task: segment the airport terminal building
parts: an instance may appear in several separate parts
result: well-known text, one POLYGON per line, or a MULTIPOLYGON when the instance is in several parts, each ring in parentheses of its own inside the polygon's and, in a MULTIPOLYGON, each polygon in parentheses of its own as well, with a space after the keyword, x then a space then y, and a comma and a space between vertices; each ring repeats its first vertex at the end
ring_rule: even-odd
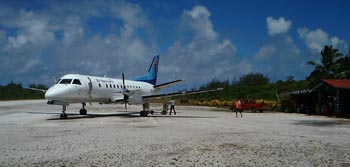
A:
POLYGON ((316 114, 332 116, 346 117, 350 117, 350 80, 325 79, 313 88, 311 89, 294 91, 292 92, 284 93, 285 99, 282 101, 281 110, 285 112, 296 112, 308 114, 316 114))

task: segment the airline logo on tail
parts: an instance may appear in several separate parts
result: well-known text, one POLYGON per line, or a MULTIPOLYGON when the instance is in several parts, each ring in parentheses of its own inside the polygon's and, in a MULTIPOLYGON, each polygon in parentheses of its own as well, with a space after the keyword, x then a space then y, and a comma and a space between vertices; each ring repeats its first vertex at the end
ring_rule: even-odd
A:
POLYGON ((150 66, 147 74, 143 76, 135 78, 134 80, 136 81, 140 81, 149 83, 153 85, 156 85, 157 77, 158 68, 159 60, 159 55, 155 55, 150 66))

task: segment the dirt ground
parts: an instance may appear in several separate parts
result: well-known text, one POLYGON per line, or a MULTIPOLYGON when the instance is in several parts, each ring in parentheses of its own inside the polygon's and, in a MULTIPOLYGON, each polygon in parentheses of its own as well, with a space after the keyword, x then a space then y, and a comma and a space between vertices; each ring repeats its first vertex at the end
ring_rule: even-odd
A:
POLYGON ((235 117, 235 114, 224 109, 209 107, 187 106, 177 106, 177 115, 160 115, 161 105, 150 106, 158 112, 149 117, 139 117, 140 106, 129 106, 127 113, 122 105, 104 105, 94 104, 87 107, 88 115, 82 115, 77 114, 82 105, 76 104, 68 106, 69 119, 65 120, 58 119, 62 107, 47 105, 45 100, 34 100, 32 101, 12 101, 0 102, 0 166, 185 166, 221 166, 225 167, 234 166, 350 166, 350 119, 345 119, 272 112, 258 113, 243 113, 243 117, 235 117))

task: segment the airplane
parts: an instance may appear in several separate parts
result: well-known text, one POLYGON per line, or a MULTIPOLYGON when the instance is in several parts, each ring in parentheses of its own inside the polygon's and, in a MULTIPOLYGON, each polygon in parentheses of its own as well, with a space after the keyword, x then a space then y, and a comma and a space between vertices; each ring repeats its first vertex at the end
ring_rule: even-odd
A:
POLYGON ((67 119, 69 115, 65 113, 67 106, 71 103, 82 103, 82 109, 78 112, 82 115, 87 115, 87 110, 85 109, 86 103, 96 102, 102 104, 116 103, 119 104, 125 104, 125 108, 127 108, 127 104, 132 105, 138 105, 142 104, 143 108, 140 112, 140 116, 146 116, 152 112, 148 110, 150 99, 157 98, 183 95, 217 91, 223 90, 220 88, 208 90, 187 91, 167 93, 158 93, 162 89, 184 81, 183 79, 173 81, 157 85, 156 83, 158 70, 159 58, 160 57, 157 53, 153 58, 152 62, 147 73, 144 75, 131 80, 126 80, 123 72, 121 79, 76 74, 67 74, 63 76, 52 86, 47 90, 32 88, 27 88, 33 90, 45 92, 45 97, 48 101, 47 104, 56 105, 63 105, 62 114, 60 114, 60 119, 67 119))

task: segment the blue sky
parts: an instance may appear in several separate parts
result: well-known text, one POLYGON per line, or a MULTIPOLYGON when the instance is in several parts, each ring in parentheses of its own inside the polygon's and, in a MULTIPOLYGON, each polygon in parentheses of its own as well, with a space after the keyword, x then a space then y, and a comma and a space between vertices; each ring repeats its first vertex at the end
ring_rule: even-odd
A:
POLYGON ((119 77, 123 71, 129 79, 144 74, 154 54, 161 54, 158 83, 180 78, 187 79, 186 88, 195 87, 209 81, 214 78, 230 80, 251 72, 259 72, 265 74, 273 81, 284 80, 289 76, 293 76, 297 79, 304 79, 311 72, 312 68, 304 63, 310 60, 319 60, 319 53, 324 45, 332 45, 345 54, 348 50, 350 30, 350 1, 343 0, 327 1, 278 0, 210 1, 193 0, 167 1, 34 1, 3 1, 0 5, 0 83, 5 84, 11 81, 20 82, 25 84, 34 83, 52 84, 52 76, 57 78, 66 73, 75 73, 115 77, 119 77))

